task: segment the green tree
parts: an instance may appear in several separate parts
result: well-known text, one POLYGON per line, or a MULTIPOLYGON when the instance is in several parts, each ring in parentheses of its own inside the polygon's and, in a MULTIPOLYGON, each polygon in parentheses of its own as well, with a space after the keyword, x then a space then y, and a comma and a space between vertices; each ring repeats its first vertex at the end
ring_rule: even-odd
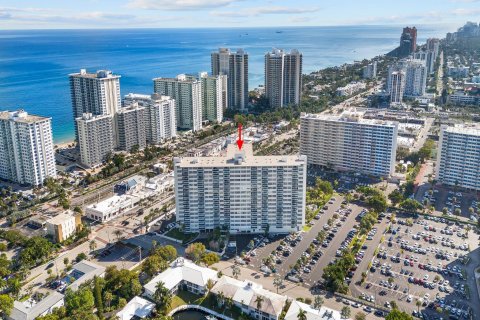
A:
POLYGON ((163 271, 168 268, 168 263, 160 257, 156 255, 150 255, 142 264, 142 271, 146 273, 149 277, 151 277, 159 272, 163 271))
POLYGON ((188 246, 185 251, 185 253, 187 257, 195 262, 199 262, 200 260, 206 252, 206 249, 204 244, 197 242, 199 243, 193 243, 188 246))
POLYGON ((157 283, 156 288, 154 295, 154 300, 156 304, 158 309, 164 311, 168 310, 170 307, 172 299, 172 296, 169 290, 167 289, 162 281, 161 281, 157 283))
POLYGON ((401 208, 407 211, 417 212, 419 210, 423 207, 421 203, 416 200, 412 199, 409 198, 401 202, 400 205, 401 208))
POLYGON ((345 319, 349 318, 351 314, 351 310, 350 307, 346 306, 344 306, 341 310, 341 317, 345 319))
POLYGON ((413 320, 413 317, 406 313, 398 310, 399 309, 393 309, 393 310, 389 312, 385 319, 388 320, 413 320))
POLYGON ((218 255, 212 252, 211 252, 204 254, 200 260, 208 266, 210 266, 220 261, 220 259, 218 255))
POLYGON ((91 252, 95 251, 96 247, 97 249, 97 244, 95 240, 93 240, 95 239, 91 240, 89 244, 89 248, 91 252))
POLYGON ((264 298, 260 296, 257 296, 255 300, 256 305, 256 309, 259 310, 263 309, 262 308, 262 306, 264 299, 264 298))
POLYGON ((385 211, 387 207, 387 203, 384 195, 380 195, 378 194, 372 196, 367 199, 367 205, 372 208, 375 212, 383 212, 385 211))
POLYGON ((300 320, 307 320, 307 315, 306 311, 300 308, 297 315, 297 319, 300 320))
POLYGON ((79 289, 80 290, 74 291, 68 288, 65 297, 65 306, 67 314, 71 315, 78 311, 84 310, 85 311, 92 311, 95 303, 94 298, 92 291, 88 287, 84 287, 79 289))
POLYGON ((278 275, 274 277, 273 284, 276 289, 276 290, 278 294, 279 288, 283 285, 283 281, 282 278, 278 275))
POLYGON ((109 266, 106 270, 104 278, 105 280, 105 290, 109 291, 113 294, 121 298, 128 300, 141 293, 142 287, 137 276, 136 272, 125 269, 118 270, 115 266, 109 266))
POLYGON ((357 312, 355 316, 355 320, 366 320, 366 314, 360 311, 358 312, 357 312))
POLYGON ((163 246, 155 248, 153 254, 160 256, 163 259, 169 262, 173 261, 177 256, 177 250, 171 245, 165 245, 167 246, 163 246))
POLYGON ((235 279, 238 279, 238 277, 241 273, 241 269, 236 265, 232 265, 232 274, 235 279))
POLYGON ((93 290, 95 307, 97 308, 97 314, 101 319, 103 316, 103 311, 104 311, 103 307, 102 292, 103 286, 100 280, 96 275, 94 278, 94 288, 93 290))
POLYGON ((315 295, 314 300, 313 308, 319 312, 320 312, 321 308, 322 307, 324 303, 324 299, 319 295, 315 295))
POLYGON ((108 309, 110 309, 111 303, 112 302, 114 298, 112 293, 109 291, 105 291, 103 295, 104 302, 108 309))
POLYGON ((11 297, 7 294, 0 294, 0 312, 3 316, 7 316, 10 315, 11 309, 12 311, 14 301, 12 297, 11 297))
POLYGON ((388 196, 388 197, 391 202, 393 206, 395 206, 400 203, 404 200, 403 194, 397 189, 394 189, 388 196))

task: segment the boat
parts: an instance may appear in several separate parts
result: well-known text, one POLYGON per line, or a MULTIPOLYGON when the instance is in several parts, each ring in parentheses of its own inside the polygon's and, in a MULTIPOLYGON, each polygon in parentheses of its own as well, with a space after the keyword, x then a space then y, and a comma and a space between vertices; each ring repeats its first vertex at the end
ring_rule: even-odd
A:
POLYGON ((283 31, 276 31, 276 33, 283 33, 283 31))
POLYGON ((203 319, 208 320, 218 320, 215 316, 211 315, 208 315, 203 319))

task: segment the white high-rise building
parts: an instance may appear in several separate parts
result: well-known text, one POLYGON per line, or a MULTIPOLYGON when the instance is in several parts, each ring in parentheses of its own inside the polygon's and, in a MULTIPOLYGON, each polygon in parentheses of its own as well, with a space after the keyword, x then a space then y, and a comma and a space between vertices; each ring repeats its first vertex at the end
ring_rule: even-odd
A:
POLYGON ((364 119, 362 113, 346 111, 340 115, 306 114, 301 114, 300 131, 300 154, 307 156, 308 164, 327 167, 342 171, 350 171, 379 176, 388 176, 394 173, 397 142, 398 123, 387 121, 364 119))
POLYGON ((426 61, 416 60, 408 60, 406 63, 406 71, 405 86, 404 95, 407 96, 413 97, 424 96, 426 89, 426 83, 428 72, 426 65, 425 66, 426 61))
POLYGON ((33 186, 41 185, 47 177, 56 177, 56 169, 53 145, 51 122, 51 118, 48 118, 29 114, 22 110, 12 112, 6 111, 0 112, 0 179, 2 179, 22 184, 33 186))
POLYGON ((265 54, 265 94, 269 100, 271 108, 276 108, 292 104, 298 105, 300 102, 302 90, 302 55, 299 51, 294 49, 289 53, 285 53, 283 50, 275 49, 265 54))
POLYGON ((101 165, 107 155, 114 150, 113 117, 112 115, 99 115, 95 116, 90 113, 85 113, 81 117, 76 119, 78 133, 80 152, 80 159, 83 164, 89 167, 95 167, 101 165))
POLYGON ((439 147, 438 147, 436 171, 436 179, 443 184, 453 186, 476 190, 480 190, 480 126, 477 124, 464 124, 453 126, 442 126, 440 132, 439 147))
POLYGON ((117 127, 116 137, 117 141, 116 145, 119 150, 130 151, 135 145, 141 150, 146 147, 146 113, 145 108, 137 103, 133 103, 120 109, 117 113, 115 118, 117 127))
POLYGON ((389 73, 388 77, 389 79, 388 83, 389 87, 388 91, 390 95, 390 104, 401 104, 403 100, 404 91, 405 89, 406 75, 405 71, 401 70, 396 70, 389 73))
MULTIPOLYGON (((114 115, 121 108, 120 81, 121 76, 112 74, 112 71, 100 70, 95 73, 88 73, 85 69, 81 69, 79 73, 70 74, 69 77, 74 120, 81 117, 85 113, 90 113, 94 115, 114 115)), ((76 137, 78 141, 77 128, 75 123, 76 137)))
POLYGON ((374 61, 363 67, 363 78, 366 79, 372 79, 376 78, 377 74, 377 61, 374 61))
POLYGON ((183 229, 186 233, 209 231, 219 228, 225 228, 232 233, 262 233, 266 230, 275 233, 285 233, 301 230, 305 222, 306 172, 306 158, 302 156, 253 156, 252 144, 245 144, 240 152, 235 144, 228 145, 226 156, 216 157, 198 157, 174 158, 175 182, 176 212, 177 221, 183 225, 183 229))
POLYGON ((175 107, 175 100, 169 97, 158 94, 147 95, 131 93, 125 96, 124 103, 125 106, 138 105, 145 108, 145 133, 147 142, 154 144, 159 144, 167 140, 177 137, 175 107))
POLYGON ((428 52, 430 52, 429 60, 427 60, 427 64, 428 72, 431 73, 435 71, 434 68, 437 59, 439 55, 440 47, 440 40, 436 38, 428 38, 426 44, 428 52))
POLYGON ((228 93, 227 84, 227 75, 209 76, 207 72, 200 72, 199 78, 202 84, 202 119, 207 120, 211 122, 217 122, 219 123, 223 121, 223 112, 227 107, 227 91, 228 93))
POLYGON ((235 53, 226 48, 220 48, 218 52, 211 52, 211 61, 212 75, 216 76, 222 74, 227 76, 228 107, 238 110, 245 110, 248 106, 248 54, 242 49, 238 49, 235 53))
POLYGON ((159 94, 168 96, 175 100, 176 114, 177 127, 181 129, 188 129, 196 132, 202 128, 202 85, 200 81, 184 74, 180 74, 175 78, 157 78, 153 79, 154 83, 154 92, 159 94))

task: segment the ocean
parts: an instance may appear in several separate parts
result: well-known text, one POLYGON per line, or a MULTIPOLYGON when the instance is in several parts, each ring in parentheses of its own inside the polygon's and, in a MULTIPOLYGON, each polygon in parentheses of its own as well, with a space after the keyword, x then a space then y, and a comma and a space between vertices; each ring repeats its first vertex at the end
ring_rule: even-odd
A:
MULTIPOLYGON (((108 69, 121 76, 121 96, 131 92, 148 94, 153 92, 153 77, 172 77, 182 73, 210 72, 210 53, 220 47, 243 48, 249 53, 249 84, 250 90, 263 83, 264 53, 275 47, 288 50, 295 48, 303 52, 304 74, 327 67, 372 57, 389 52, 398 45, 402 26, 344 26, 338 27, 300 27, 244 28, 177 29, 53 30, 0 30, 0 110, 13 110, 21 108, 30 113, 52 117, 54 141, 60 143, 73 140, 74 131, 69 88, 68 74, 78 72, 82 68, 92 71, 108 69)), ((418 43, 424 43, 428 37, 443 37, 446 30, 430 27, 418 27, 418 43)))

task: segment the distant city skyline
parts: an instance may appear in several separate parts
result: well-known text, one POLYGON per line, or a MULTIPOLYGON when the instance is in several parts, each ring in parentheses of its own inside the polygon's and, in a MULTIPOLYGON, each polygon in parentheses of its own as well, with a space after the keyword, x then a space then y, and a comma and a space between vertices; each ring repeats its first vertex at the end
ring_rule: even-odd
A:
POLYGON ((371 0, 367 2, 351 0, 329 1, 301 0, 286 0, 279 3, 271 0, 152 0, 89 0, 78 2, 55 0, 38 1, 26 0, 12 5, 12 1, 0 0, 0 29, 51 29, 72 28, 76 29, 93 28, 135 28, 218 27, 248 27, 358 25, 394 25, 423 24, 460 26, 467 20, 477 21, 480 13, 480 0, 431 0, 417 1, 413 0, 389 1, 371 0))

